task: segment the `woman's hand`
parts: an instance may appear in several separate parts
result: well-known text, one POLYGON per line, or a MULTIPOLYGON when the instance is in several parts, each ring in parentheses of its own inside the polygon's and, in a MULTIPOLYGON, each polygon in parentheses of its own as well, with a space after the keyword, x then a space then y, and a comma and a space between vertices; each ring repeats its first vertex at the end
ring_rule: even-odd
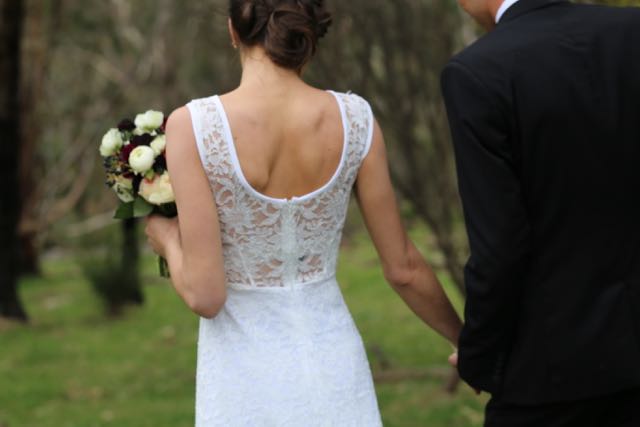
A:
POLYGON ((145 231, 148 241, 154 252, 166 259, 167 257, 167 248, 171 245, 180 243, 180 235, 178 221, 177 217, 171 219, 156 215, 153 215, 145 219, 146 224, 145 231))

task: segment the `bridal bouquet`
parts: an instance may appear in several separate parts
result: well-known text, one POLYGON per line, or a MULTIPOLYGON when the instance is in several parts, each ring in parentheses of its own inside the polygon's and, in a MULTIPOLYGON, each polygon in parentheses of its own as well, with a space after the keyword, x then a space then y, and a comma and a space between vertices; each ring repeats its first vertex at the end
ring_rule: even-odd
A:
MULTIPOLYGON (((127 119, 121 121, 116 128, 111 129, 103 136, 99 153, 103 157, 106 174, 106 185, 114 190, 121 203, 113 216, 117 219, 141 218, 153 214, 158 214, 168 217, 173 217, 177 215, 175 200, 166 165, 165 150, 166 141, 164 133, 166 120, 162 112, 150 111, 137 115, 134 121, 127 119)), ((169 273, 166 260, 159 258, 159 267, 161 276, 168 277, 169 273)))

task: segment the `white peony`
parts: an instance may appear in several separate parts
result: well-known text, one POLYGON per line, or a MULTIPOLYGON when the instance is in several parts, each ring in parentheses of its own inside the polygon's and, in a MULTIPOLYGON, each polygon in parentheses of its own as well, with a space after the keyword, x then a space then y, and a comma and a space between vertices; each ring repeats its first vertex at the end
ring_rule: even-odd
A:
POLYGON ((133 149, 130 154, 129 159, 129 164, 134 172, 138 174, 146 174, 152 167, 154 163, 155 159, 155 154, 153 149, 148 146, 142 145, 133 149))
POLYGON ((113 177, 114 183, 111 188, 115 191, 119 199, 123 202, 128 203, 134 201, 133 189, 133 185, 132 180, 119 175, 113 177))
POLYGON ((174 194, 171 185, 168 172, 165 171, 162 175, 156 175, 152 180, 144 179, 140 182, 139 195, 152 205, 159 205, 174 202, 175 200, 174 194))
POLYGON ((100 147, 100 152, 101 156, 106 157, 114 155, 123 145, 124 143, 119 130, 114 128, 109 130, 103 137, 100 147))
POLYGON ((161 126, 164 120, 164 116, 162 112, 150 110, 146 112, 137 115, 135 119, 135 124, 137 128, 135 133, 139 132, 143 133, 148 132, 155 130, 161 126))
POLYGON ((156 156, 157 156, 163 153, 165 149, 166 145, 166 139, 165 135, 159 135, 151 142, 150 146, 153 150, 156 156))

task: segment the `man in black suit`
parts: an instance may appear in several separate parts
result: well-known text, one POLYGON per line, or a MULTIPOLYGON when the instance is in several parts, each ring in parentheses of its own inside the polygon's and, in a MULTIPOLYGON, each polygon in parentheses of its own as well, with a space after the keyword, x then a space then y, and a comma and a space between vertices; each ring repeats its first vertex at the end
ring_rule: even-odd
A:
POLYGON ((580 426, 640 426, 640 9, 579 5, 557 0, 462 0, 464 9, 491 31, 450 61, 441 78, 452 133, 471 252, 465 271, 467 302, 457 365, 462 378, 474 388, 492 393, 486 412, 486 425, 515 427, 580 426))

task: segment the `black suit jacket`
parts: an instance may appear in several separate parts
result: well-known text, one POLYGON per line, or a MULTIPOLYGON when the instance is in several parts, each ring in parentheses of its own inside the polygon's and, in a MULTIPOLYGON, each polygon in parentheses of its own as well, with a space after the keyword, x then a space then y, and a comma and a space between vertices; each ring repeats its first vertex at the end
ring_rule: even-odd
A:
POLYGON ((507 11, 496 29, 453 58, 442 73, 442 85, 453 138, 471 254, 465 270, 467 301, 459 351, 459 370, 462 378, 475 387, 490 392, 511 403, 533 404, 580 399, 640 386, 640 9, 598 7, 551 0, 521 0, 507 11))

